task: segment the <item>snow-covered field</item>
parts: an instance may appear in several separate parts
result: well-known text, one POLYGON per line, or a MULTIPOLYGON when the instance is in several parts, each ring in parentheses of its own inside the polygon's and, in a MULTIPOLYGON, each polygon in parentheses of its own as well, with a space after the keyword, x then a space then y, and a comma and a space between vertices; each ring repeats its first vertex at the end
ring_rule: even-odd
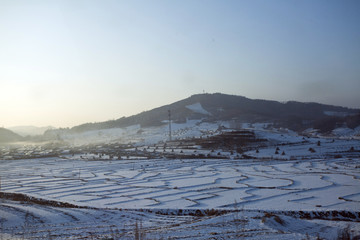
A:
MULTIPOLYGON (((207 229, 215 234, 222 230, 240 234, 240 230, 233 227, 258 229, 252 233, 254 238, 261 237, 259 232, 268 231, 270 240, 276 233, 276 238, 297 237, 302 238, 306 232, 311 235, 314 227, 320 220, 302 220, 286 216, 282 216, 291 226, 293 221, 307 222, 309 231, 291 230, 292 226, 284 235, 275 230, 283 225, 273 226, 276 222, 270 221, 260 222, 265 212, 298 211, 317 211, 344 210, 357 213, 360 209, 360 159, 334 159, 330 160, 316 159, 296 161, 274 161, 215 159, 170 160, 166 159, 134 160, 113 160, 91 161, 79 159, 75 156, 69 159, 54 158, 19 160, 14 161, 6 160, 0 161, 1 188, 3 192, 21 193, 38 198, 66 202, 80 206, 93 207, 97 209, 70 209, 21 203, 2 199, 0 207, 2 230, 8 234, 23 234, 35 237, 68 234, 75 238, 79 233, 82 237, 89 231, 96 235, 108 234, 112 231, 131 237, 137 220, 148 233, 156 236, 163 230, 163 236, 173 236, 170 232, 177 232, 174 236, 185 234, 188 225, 195 230, 189 235, 195 237, 198 230, 200 236, 207 229), (169 216, 136 211, 140 209, 147 209, 155 212, 170 213, 179 209, 186 210, 225 209, 231 212, 218 217, 169 216), (95 231, 87 230, 92 224, 103 226, 95 231), (221 224, 227 225, 229 229, 220 227, 221 224), (65 233, 62 229, 72 229, 65 233), (241 210, 240 212, 230 213, 235 210, 241 210), (160 232, 158 226, 164 226, 160 232), (174 224, 177 230, 172 230, 174 224)), ((328 227, 335 222, 325 221, 322 234, 333 234, 334 228, 328 227)), ((353 228, 359 230, 360 224, 352 222, 353 228)))
POLYGON ((217 159, 203 159, 179 160, 175 159, 121 160, 88 161, 77 159, 46 158, 11 161, 1 161, 2 191, 6 192, 21 193, 40 198, 72 203, 77 205, 101 208, 114 208, 137 209, 141 208, 172 209, 209 209, 234 208, 235 206, 247 209, 278 210, 313 210, 314 208, 324 210, 346 210, 355 211, 359 210, 360 194, 360 161, 356 159, 349 159, 286 161, 273 161, 217 159))
MULTIPOLYGON (((33 197, 27 200, 7 197, 0 198, 0 239, 190 239, 337 239, 341 234, 360 235, 360 141, 353 136, 320 138, 316 135, 305 137, 285 129, 271 129, 265 124, 244 124, 243 128, 254 132, 257 137, 269 140, 240 153, 235 149, 205 149, 196 144, 191 148, 168 146, 161 147, 167 139, 166 126, 143 129, 137 126, 120 129, 112 129, 60 136, 66 141, 77 146, 96 140, 114 147, 118 143, 134 143, 125 153, 147 152, 156 153, 150 159, 144 155, 114 156, 106 155, 106 145, 90 145, 103 153, 85 152, 72 155, 69 150, 64 150, 62 155, 55 157, 10 160, 0 159, 1 192, 33 197), (160 153, 171 153, 178 157, 167 158, 160 153), (185 156, 196 156, 190 159, 185 156)), ((189 120, 184 124, 173 124, 173 138, 183 141, 194 138, 204 138, 221 133, 231 123, 209 123, 189 120)), ((5 147, 3 153, 10 154, 12 150, 5 147)), ((75 149, 88 149, 86 144, 75 149)), ((200 109, 196 104, 192 109, 200 109)))

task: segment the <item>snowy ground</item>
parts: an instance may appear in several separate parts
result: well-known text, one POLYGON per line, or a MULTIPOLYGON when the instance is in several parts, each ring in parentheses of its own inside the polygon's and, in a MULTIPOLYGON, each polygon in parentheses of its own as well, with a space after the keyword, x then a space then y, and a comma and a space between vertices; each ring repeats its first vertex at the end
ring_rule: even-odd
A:
MULTIPOLYGON (((166 121, 163 126, 149 127, 143 128, 139 125, 134 125, 124 128, 115 128, 89 131, 81 133, 56 133, 58 137, 65 141, 75 145, 80 145, 99 142, 112 142, 127 143, 131 142, 136 143, 139 145, 149 145, 168 140, 168 126, 166 121)), ((184 123, 171 123, 173 139, 187 139, 195 137, 205 137, 220 133, 219 129, 223 127, 230 128, 235 124, 231 121, 208 122, 200 120, 188 120, 184 123)), ((303 138, 296 133, 286 129, 277 129, 270 126, 273 124, 265 123, 256 123, 252 124, 248 123, 242 123, 241 125, 242 129, 253 130, 260 137, 270 138, 276 141, 279 140, 283 141, 296 142, 300 141, 303 138)), ((346 139, 360 139, 360 126, 354 129, 344 128, 343 127, 335 129, 326 137, 330 137, 346 139)), ((316 137, 324 137, 312 128, 304 132, 309 136, 316 137)), ((188 107, 198 107, 195 105, 191 105, 188 107)), ((199 112, 207 110, 198 109, 199 112)))
MULTIPOLYGON (((8 160, 0 161, 1 167, 2 191, 7 192, 20 193, 39 198, 67 202, 81 206, 93 207, 99 209, 69 209, 3 200, 0 205, 2 231, 7 234, 36 238, 63 236, 78 238, 92 235, 97 237, 110 234, 132 238, 135 233, 136 221, 141 222, 143 231, 151 240, 171 237, 207 239, 211 237, 221 236, 226 238, 243 234, 248 238, 286 239, 290 238, 303 239, 306 233, 313 237, 317 234, 331 236, 340 229, 345 227, 347 223, 339 221, 301 220, 286 215, 286 211, 317 211, 344 210, 356 213, 360 211, 360 159, 334 159, 330 160, 316 159, 297 161, 274 161, 215 159, 172 160, 166 159, 134 160, 112 160, 92 161, 76 159, 76 155, 73 159, 50 158, 12 161, 8 160), (215 217, 173 216, 137 211, 141 208, 168 214, 179 209, 196 210, 213 209, 238 210, 240 211, 215 217), (271 218, 261 220, 266 212, 278 212, 282 220, 289 222, 284 225, 278 223, 271 218), (97 229, 88 229, 94 224, 98 225, 97 229)), ((352 230, 358 231, 360 226, 358 222, 349 222, 352 230)))
POLYGON ((273 161, 214 159, 171 160, 165 159, 135 160, 118 160, 88 161, 77 159, 48 158, 10 161, 1 161, 2 191, 27 194, 31 196, 71 203, 76 205, 100 208, 123 208, 127 209, 150 208, 172 209, 176 208, 189 209, 233 208, 235 204, 246 209, 281 210, 311 210, 315 208, 323 210, 347 210, 354 211, 359 210, 360 194, 360 161, 356 159, 311 160, 293 161, 273 161))
POLYGON ((1 215, 6 220, 1 223, 1 239, 245 239, 319 239, 336 239, 344 229, 349 228, 348 232, 354 236, 360 234, 358 222, 329 221, 321 220, 305 220, 279 214, 274 215, 258 211, 248 211, 244 210, 216 216, 191 216, 165 215, 139 211, 100 209, 93 210, 89 209, 58 208, 12 202, 3 200, 0 205, 1 215))
MULTIPOLYGON (((131 152, 171 153, 178 157, 168 159, 164 157, 150 158, 136 154, 128 156, 113 156, 89 152, 70 155, 70 149, 62 149, 62 156, 54 157, 12 160, 0 159, 1 192, 22 194, 46 201, 68 203, 82 208, 54 206, 33 201, 0 198, 0 239, 135 239, 181 239, 318 239, 336 239, 344 229, 352 236, 360 236, 360 141, 352 135, 322 138, 315 134, 310 137, 304 137, 285 129, 268 128, 268 124, 243 124, 244 129, 254 131, 257 137, 269 140, 246 150, 242 155, 234 149, 203 149, 197 145, 190 148, 172 147, 161 147, 167 138, 167 125, 147 129, 134 126, 122 129, 112 129, 60 136, 67 142, 85 149, 88 142, 99 142, 92 147, 107 152, 103 143, 135 143, 134 147, 125 150, 131 152), (197 156, 191 160, 185 156, 197 156)), ((183 124, 173 124, 173 138, 184 140, 220 134, 231 123, 209 123, 190 120, 183 124)), ((11 156, 12 149, 5 146, 2 152, 3 156, 11 156)), ((190 108, 200 109, 197 105, 190 108)))

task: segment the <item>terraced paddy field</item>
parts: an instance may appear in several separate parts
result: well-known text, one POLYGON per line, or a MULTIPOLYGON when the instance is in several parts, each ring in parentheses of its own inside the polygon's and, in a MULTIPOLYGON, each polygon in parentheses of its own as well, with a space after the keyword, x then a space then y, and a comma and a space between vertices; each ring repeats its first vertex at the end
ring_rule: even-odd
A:
POLYGON ((287 160, 226 159, 166 159, 88 160, 75 156, 35 159, 11 160, 0 160, 1 192, 8 193, 1 198, 0 203, 1 231, 3 239, 23 238, 28 239, 135 239, 225 239, 231 238, 262 239, 298 239, 322 237, 326 239, 336 238, 345 229, 355 236, 360 234, 360 158, 354 158, 287 160), (30 198, 18 198, 15 192, 30 198))

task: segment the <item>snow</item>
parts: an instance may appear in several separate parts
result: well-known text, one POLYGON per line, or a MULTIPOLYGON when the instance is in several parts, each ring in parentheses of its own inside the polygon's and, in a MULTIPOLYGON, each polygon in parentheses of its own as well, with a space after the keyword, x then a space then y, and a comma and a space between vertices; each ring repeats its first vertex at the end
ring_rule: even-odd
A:
POLYGON ((345 127, 343 127, 337 128, 332 131, 333 135, 340 137, 359 137, 360 135, 360 126, 354 129, 352 129, 345 127))
POLYGON ((104 161, 88 161, 81 159, 40 159, 16 160, 16 169, 12 160, 1 160, 2 191, 25 193, 31 196, 72 203, 92 207, 135 208, 152 208, 157 205, 163 205, 170 208, 189 208, 201 206, 205 208, 231 208, 235 201, 245 208, 254 209, 292 209, 296 210, 313 209, 319 204, 324 209, 350 210, 355 211, 359 210, 358 203, 350 198, 346 201, 342 200, 348 196, 357 196, 360 192, 359 186, 360 171, 350 166, 360 165, 360 160, 330 159, 326 161, 319 159, 284 161, 278 160, 266 161, 210 159, 198 160, 154 159, 134 161, 132 160, 104 161), (50 164, 56 161, 56 165, 50 164))
POLYGON ((5 211, 7 215, 0 214, 3 220, 5 216, 6 221, 1 223, 2 228, 0 234, 0 238, 5 239, 110 239, 134 239, 137 233, 144 239, 235 239, 252 239, 256 240, 265 239, 336 239, 340 231, 347 228, 349 233, 354 237, 360 234, 359 222, 352 222, 300 219, 281 212, 271 213, 260 211, 240 210, 219 215, 199 217, 185 214, 189 211, 183 211, 184 215, 177 215, 175 210, 160 210, 161 214, 143 211, 101 209, 90 209, 58 208, 43 206, 35 206, 25 203, 21 205, 1 199, 0 212, 5 211), (9 215, 18 216, 17 218, 8 218, 9 215))
POLYGON ((194 103, 196 104, 188 105, 185 107, 191 110, 196 113, 199 113, 205 115, 209 115, 211 116, 212 114, 205 110, 200 103, 194 103))
MULTIPOLYGON (((243 124, 243 129, 253 131, 258 138, 269 139, 266 143, 248 149, 244 152, 250 159, 240 159, 230 154, 229 150, 219 149, 209 150, 196 146, 192 149, 177 149, 173 151, 181 156, 180 150, 185 154, 221 154, 224 159, 185 159, 149 158, 132 156, 128 159, 110 159, 109 154, 99 155, 90 153, 70 155, 68 149, 64 149, 62 156, 47 158, 10 160, 0 159, 1 192, 20 193, 36 198, 74 204, 83 208, 63 208, 32 203, 0 199, 0 239, 74 239, 74 237, 96 239, 134 239, 136 223, 148 239, 171 238, 204 239, 218 238, 223 239, 314 239, 318 237, 326 239, 336 238, 338 232, 349 226, 352 236, 360 235, 359 211, 360 191, 360 141, 354 137, 360 128, 351 131, 345 128, 335 129, 331 138, 321 138, 313 128, 308 130, 312 137, 305 137, 286 129, 273 129, 269 123, 243 124), (335 211, 346 211, 356 215, 356 219, 343 218, 348 222, 299 218, 300 212, 308 212, 312 217, 319 213, 330 213, 335 211), (211 210, 225 212, 220 215, 195 216, 199 213, 211 210)), ((125 128, 100 130, 60 136, 69 143, 79 145, 95 140, 100 144, 109 142, 124 143, 133 142, 140 150, 163 152, 163 148, 157 149, 152 145, 168 139, 168 125, 146 128, 136 125, 125 128)), ((230 127, 228 122, 204 122, 200 120, 188 120, 184 123, 172 123, 174 139, 184 139, 212 136, 221 133, 219 126, 230 127)), ((203 114, 207 112, 200 104, 188 105, 190 110, 203 114)), ((164 150, 170 152, 172 148, 168 147, 164 150)))
MULTIPOLYGON (((89 131, 81 133, 59 133, 59 137, 64 141, 76 146, 85 145, 92 143, 93 144, 110 143, 115 142, 124 144, 133 143, 138 146, 157 144, 162 141, 164 142, 168 140, 168 125, 166 124, 160 126, 143 128, 139 125, 134 125, 124 128, 116 128, 97 130, 89 131)), ((184 123, 172 123, 172 137, 175 139, 185 139, 203 136, 210 136, 219 133, 218 128, 221 126, 229 127, 229 122, 215 122, 211 123, 200 120, 188 120, 184 123)))

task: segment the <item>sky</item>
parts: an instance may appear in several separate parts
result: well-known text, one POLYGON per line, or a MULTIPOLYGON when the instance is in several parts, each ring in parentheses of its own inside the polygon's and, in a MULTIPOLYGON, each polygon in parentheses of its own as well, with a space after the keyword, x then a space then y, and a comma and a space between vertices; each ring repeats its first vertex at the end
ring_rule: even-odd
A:
POLYGON ((25 125, 64 127, 70 127, 88 122, 99 122, 132 115, 181 100, 194 94, 219 92, 252 98, 285 101, 317 102, 360 109, 360 1, 306 0, 170 0, 93 1, 89 0, 31 0, 0 0, 0 128, 25 125))

